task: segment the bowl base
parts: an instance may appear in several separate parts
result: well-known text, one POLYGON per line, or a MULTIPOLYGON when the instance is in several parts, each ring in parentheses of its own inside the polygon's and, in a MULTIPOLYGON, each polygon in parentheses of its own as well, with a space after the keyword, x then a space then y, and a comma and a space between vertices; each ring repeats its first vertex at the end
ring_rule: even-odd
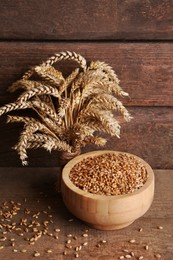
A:
POLYGON ((85 222, 88 226, 94 229, 101 230, 116 230, 124 228, 128 226, 134 222, 134 221, 130 222, 129 222, 117 225, 102 225, 92 224, 85 222))

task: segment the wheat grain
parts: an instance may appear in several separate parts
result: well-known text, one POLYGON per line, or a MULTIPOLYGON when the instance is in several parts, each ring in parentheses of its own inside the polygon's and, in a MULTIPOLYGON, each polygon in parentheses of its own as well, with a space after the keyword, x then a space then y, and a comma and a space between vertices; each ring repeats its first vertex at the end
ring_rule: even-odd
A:
MULTIPOLYGON (((108 196, 113 195, 120 195, 124 194, 131 193, 143 186, 146 181, 148 177, 147 172, 145 168, 141 162, 137 160, 134 156, 121 153, 117 155, 108 153, 102 155, 90 157, 85 158, 78 163, 74 165, 70 172, 69 176, 74 185, 81 189, 95 194, 108 196)), ((134 242, 134 238, 132 241, 134 242)))

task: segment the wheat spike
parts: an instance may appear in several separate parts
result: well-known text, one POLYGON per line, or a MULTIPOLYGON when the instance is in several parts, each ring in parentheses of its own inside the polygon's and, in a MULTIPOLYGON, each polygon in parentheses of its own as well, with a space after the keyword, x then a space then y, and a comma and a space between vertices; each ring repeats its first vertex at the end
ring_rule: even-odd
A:
POLYGON ((86 70, 86 62, 85 57, 84 59, 81 55, 74 53, 76 52, 64 51, 66 52, 62 52, 55 54, 53 55, 55 56, 50 57, 47 61, 42 64, 43 65, 52 65, 57 62, 63 60, 73 60, 77 62, 81 67, 84 70, 86 70))
POLYGON ((50 86, 45 86, 47 85, 43 86, 41 83, 41 86, 38 82, 38 84, 34 84, 38 86, 36 87, 35 88, 28 91, 27 91, 21 95, 18 99, 18 102, 25 102, 32 97, 36 95, 41 95, 46 94, 51 95, 55 97, 60 98, 60 96, 58 90, 50 86))
MULTIPOLYGON (((99 122, 102 126, 101 130, 102 129, 105 129, 106 132, 113 136, 116 135, 119 139, 120 135, 120 126, 118 122, 110 111, 101 110, 95 109, 94 111, 91 107, 91 109, 87 109, 83 111, 81 111, 80 115, 78 118, 78 122, 83 124, 87 122, 88 125, 90 125, 90 119, 92 123, 93 122, 94 119, 99 122)), ((94 125, 92 124, 92 128, 94 125)))
POLYGON ((56 123, 57 122, 55 122, 49 118, 45 117, 42 119, 44 121, 45 125, 49 128, 51 132, 55 133, 56 136, 63 138, 64 135, 65 137, 65 128, 63 122, 62 123, 59 127, 56 123))
POLYGON ((10 92, 13 92, 20 88, 26 90, 30 90, 34 88, 43 85, 41 84, 45 85, 46 83, 44 81, 40 81, 28 80, 22 79, 20 80, 19 80, 12 84, 8 89, 10 92))
POLYGON ((123 91, 121 87, 119 85, 120 81, 117 76, 115 72, 112 68, 112 67, 107 64, 103 62, 97 61, 93 62, 91 62, 90 67, 89 65, 88 70, 100 70, 105 73, 106 73, 110 80, 115 83, 114 88, 115 93, 121 96, 129 96, 129 94, 128 93, 123 91))
POLYGON ((93 136, 93 135, 95 131, 95 129, 93 129, 93 128, 86 124, 79 123, 75 123, 72 128, 71 130, 70 128, 73 138, 71 139, 77 139, 82 140, 87 136, 93 136))
POLYGON ((27 150, 28 141, 29 137, 36 131, 38 130, 38 125, 36 124, 28 124, 30 125, 26 125, 23 131, 20 136, 20 139, 16 147, 16 149, 19 155, 23 165, 27 165, 28 163, 26 159, 27 159, 27 155, 26 148, 27 150))
POLYGON ((8 115, 7 118, 7 123, 11 123, 15 122, 19 123, 20 122, 27 124, 32 123, 36 123, 40 122, 35 119, 30 117, 18 116, 12 116, 8 115))
POLYGON ((43 148, 43 144, 36 141, 32 142, 28 142, 27 147, 27 149, 34 149, 43 148))
POLYGON ((107 133, 111 135, 112 136, 118 136, 116 137, 120 138, 120 130, 121 128, 117 120, 114 118, 111 120, 113 121, 111 125, 109 124, 104 124, 99 120, 95 118, 90 118, 91 117, 87 118, 84 118, 86 119, 82 120, 85 124, 89 126, 95 131, 102 133, 107 133))
MULTIPOLYGON (((16 147, 16 149, 19 155, 23 165, 27 165, 27 152, 26 152, 28 144, 28 140, 32 137, 33 134, 39 130, 39 131, 43 131, 49 135, 50 133, 53 140, 54 136, 53 138, 51 131, 46 127, 40 123, 38 122, 35 123, 33 123, 25 124, 24 130, 22 132, 20 136, 20 139, 16 147)), ((55 138, 57 138, 56 135, 55 138)))
POLYGON ((15 82, 8 88, 9 93, 10 92, 14 92, 18 89, 22 89, 27 90, 33 87, 33 85, 27 84, 27 81, 25 80, 19 80, 15 82))
POLYGON ((111 66, 110 66, 104 62, 98 61, 93 61, 95 62, 91 62, 90 67, 89 65, 88 70, 100 70, 105 72, 111 80, 116 82, 118 85, 120 82, 120 81, 111 66))
POLYGON ((58 139, 54 140, 52 138, 44 144, 43 147, 50 152, 53 150, 64 151, 66 151, 71 152, 71 148, 65 141, 57 140, 58 139))
POLYGON ((22 77, 23 80, 27 80, 33 75, 34 71, 34 67, 32 67, 32 68, 25 72, 23 76, 22 77))
POLYGON ((69 108, 70 104, 70 99, 68 98, 63 98, 65 99, 61 99, 60 107, 58 109, 58 114, 60 117, 64 117, 66 113, 66 110, 69 108))
POLYGON ((61 141, 59 138, 51 138, 53 137, 48 135, 42 134, 34 134, 27 140, 32 143, 38 142, 37 143, 43 144, 42 145, 42 147, 46 149, 50 152, 53 150, 58 150, 69 151, 70 153, 71 149, 70 145, 68 145, 65 141, 61 141))
POLYGON ((99 146, 104 146, 106 143, 106 139, 101 137, 95 136, 87 136, 82 140, 76 139, 73 145, 73 150, 75 151, 81 148, 81 147, 85 147, 87 145, 93 144, 99 146))
POLYGON ((40 101, 34 100, 36 101, 32 101, 32 105, 37 108, 43 112, 43 118, 44 116, 49 117, 55 121, 58 126, 59 124, 59 127, 62 123, 61 124, 62 118, 55 112, 53 112, 55 111, 50 108, 52 107, 50 107, 44 103, 40 101))
POLYGON ((106 143, 107 142, 105 138, 100 137, 96 136, 88 136, 81 142, 81 146, 84 147, 89 144, 94 144, 98 146, 104 146, 106 143))
MULTIPOLYGON (((8 89, 10 92, 13 92, 20 88, 26 90, 30 90, 34 88, 39 84, 41 84, 41 80, 39 83, 39 81, 29 80, 28 80, 23 79, 19 80, 12 84, 8 89)), ((43 84, 45 84, 44 82, 43 84)))
POLYGON ((36 65, 35 70, 40 77, 44 80, 45 80, 51 84, 52 84, 56 86, 60 86, 65 81, 64 77, 63 77, 61 72, 57 70, 53 67, 49 65, 45 66, 43 65, 41 66, 37 66, 36 65))
MULTIPOLYGON (((10 91, 14 91, 18 88, 23 88, 28 91, 33 89, 33 91, 35 91, 34 88, 36 87, 40 87, 40 89, 43 84, 43 87, 45 83, 40 81, 39 82, 28 80, 20 80, 16 82, 16 86, 14 83, 10 88, 10 91)), ((45 103, 51 107, 51 109, 55 110, 51 97, 48 95, 41 95, 40 93, 39 98, 37 95, 36 99, 38 102, 41 101, 45 103)), ((25 95, 27 93, 25 92, 21 95, 25 95)))
POLYGON ((21 103, 17 102, 15 103, 10 103, 5 105, 0 108, 0 116, 11 111, 16 110, 24 109, 32 107, 31 106, 31 104, 29 103, 21 103))
POLYGON ((7 123, 19 123, 21 122, 25 124, 37 124, 38 127, 40 131, 46 131, 44 132, 50 135, 50 130, 53 134, 54 137, 54 133, 60 136, 62 136, 64 132, 64 127, 63 129, 62 125, 59 127, 51 120, 45 117, 44 120, 46 124, 47 125, 43 125, 42 123, 35 119, 31 117, 17 116, 12 116, 8 115, 7 118, 7 123))
POLYGON ((55 108, 52 100, 50 95, 39 95, 39 97, 37 97, 37 100, 44 103, 49 106, 52 110, 54 110, 55 113, 55 108))
POLYGON ((120 101, 115 97, 109 94, 101 94, 97 95, 92 99, 88 105, 90 108, 90 106, 97 109, 99 108, 103 109, 112 110, 116 110, 123 114, 124 118, 126 121, 130 121, 132 118, 127 110, 123 105, 121 101, 120 101))
POLYGON ((62 95, 62 94, 66 89, 67 91, 67 88, 71 86, 72 83, 76 78, 79 73, 79 69, 78 68, 76 69, 66 78, 64 83, 62 83, 64 84, 60 86, 59 91, 60 95, 62 95))
POLYGON ((95 71, 87 70, 87 71, 79 73, 78 78, 77 76, 73 83, 71 90, 72 94, 76 89, 80 88, 82 90, 87 85, 91 82, 95 81, 95 82, 101 79, 102 77, 101 72, 99 71, 95 71))

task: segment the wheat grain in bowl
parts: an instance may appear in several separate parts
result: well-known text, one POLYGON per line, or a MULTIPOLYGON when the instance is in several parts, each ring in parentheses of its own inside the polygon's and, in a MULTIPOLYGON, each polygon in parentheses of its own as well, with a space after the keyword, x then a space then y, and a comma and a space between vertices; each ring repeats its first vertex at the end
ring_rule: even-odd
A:
POLYGON ((121 153, 117 154, 108 153, 92 157, 88 157, 84 159, 78 163, 71 169, 69 177, 73 184, 79 188, 85 191, 96 194, 101 195, 121 195, 131 193, 141 188, 145 184, 148 177, 146 168, 143 164, 132 155, 121 153))
POLYGON ((93 151, 77 156, 68 162, 63 169, 62 174, 62 179, 61 188, 63 200, 66 206, 72 214, 82 220, 91 227, 102 230, 114 230, 126 227, 140 217, 145 214, 150 207, 154 196, 154 173, 149 164, 139 157, 128 153, 108 150, 101 150, 99 151, 93 151), (107 177, 112 175, 111 168, 114 168, 114 175, 118 171, 119 179, 119 183, 114 180, 115 185, 119 184, 119 188, 113 189, 113 193, 121 192, 120 195, 111 194, 112 183, 112 177, 107 177), (90 181, 83 180, 83 177, 88 171, 90 175, 90 181), (85 185, 84 190, 77 186, 85 185), (99 189, 98 181, 102 188, 99 189), (85 165, 83 171, 81 165, 85 165), (90 193, 93 189, 95 193, 90 193), (82 184, 79 185, 79 179, 82 184), (73 181, 69 178, 73 177, 73 181), (103 173, 106 171, 105 176, 103 173), (103 181, 105 178, 105 184, 103 181), (135 179, 137 180, 135 185, 135 179))

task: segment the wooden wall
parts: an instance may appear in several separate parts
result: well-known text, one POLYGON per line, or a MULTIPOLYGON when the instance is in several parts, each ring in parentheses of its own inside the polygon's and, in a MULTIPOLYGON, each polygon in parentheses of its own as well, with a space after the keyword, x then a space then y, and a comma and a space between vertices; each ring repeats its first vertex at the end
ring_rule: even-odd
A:
MULTIPOLYGON (((11 95, 6 91, 8 86, 17 79, 31 66, 41 62, 56 52, 67 50, 78 52, 89 61, 98 59, 108 63, 115 69, 121 81, 121 86, 129 93, 131 98, 124 101, 134 118, 130 123, 122 126, 121 139, 109 138, 106 149, 126 151, 139 155, 150 163, 153 168, 173 168, 173 41, 173 1, 169 0, 91 0, 65 0, 39 0, 22 1, 0 0, 0 106, 13 100, 15 95, 11 95)), ((21 126, 13 124, 5 125, 6 116, 0 117, 0 166, 20 166, 21 164, 17 155, 11 148, 17 141, 21 126)), ((45 151, 38 150, 29 152, 29 166, 58 166, 58 153, 49 154, 45 151)), ((67 62, 65 67, 59 66, 65 73, 69 73, 73 66, 67 62)), ((94 149, 94 147, 89 147, 83 151, 94 149)))

